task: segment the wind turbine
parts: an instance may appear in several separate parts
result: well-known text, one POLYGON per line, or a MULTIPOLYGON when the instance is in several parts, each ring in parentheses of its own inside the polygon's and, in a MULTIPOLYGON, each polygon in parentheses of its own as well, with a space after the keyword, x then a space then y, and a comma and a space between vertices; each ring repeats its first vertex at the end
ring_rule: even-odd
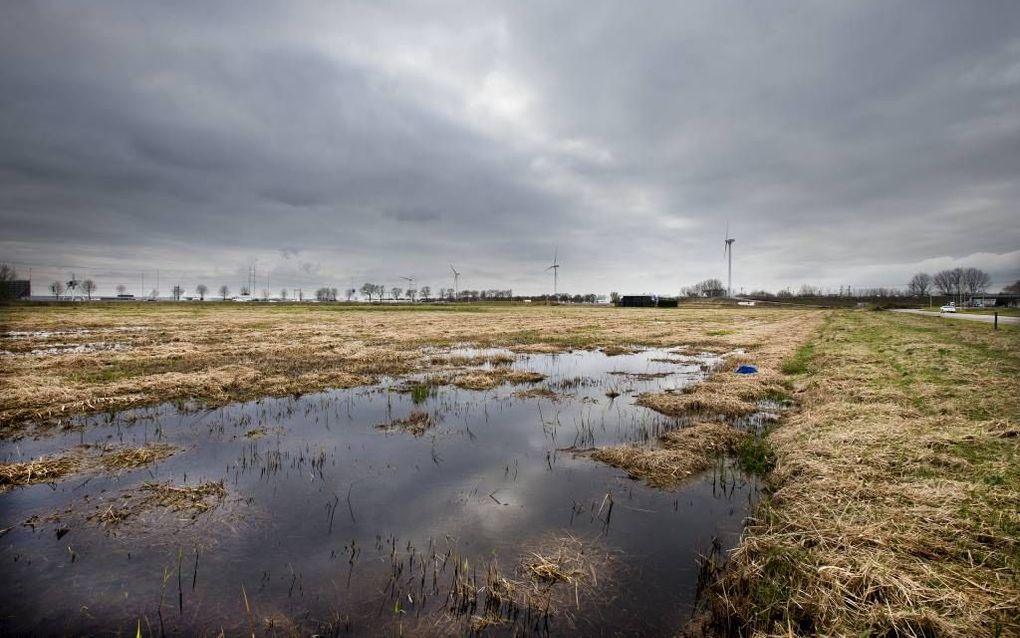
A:
POLYGON ((76 274, 73 273, 71 279, 66 284, 66 288, 65 299, 68 300, 73 301, 77 299, 83 299, 79 290, 79 286, 81 282, 77 279, 76 274))
POLYGON ((558 262, 558 246, 554 251, 554 259, 552 265, 545 269, 545 271, 553 270, 554 276, 554 298, 558 299, 558 270, 560 266, 558 262))
POLYGON ((401 276, 400 278, 408 282, 409 286, 408 292, 414 289, 416 293, 415 279, 415 275, 409 276, 401 276))
POLYGON ((732 245, 735 241, 735 238, 730 238, 728 230, 728 224, 727 222, 726 231, 726 237, 724 241, 724 257, 728 258, 728 272, 727 293, 727 297, 732 297, 732 245))
POLYGON ((454 299, 456 300, 458 296, 458 284, 460 273, 450 264, 451 271, 453 272, 454 280, 454 299))

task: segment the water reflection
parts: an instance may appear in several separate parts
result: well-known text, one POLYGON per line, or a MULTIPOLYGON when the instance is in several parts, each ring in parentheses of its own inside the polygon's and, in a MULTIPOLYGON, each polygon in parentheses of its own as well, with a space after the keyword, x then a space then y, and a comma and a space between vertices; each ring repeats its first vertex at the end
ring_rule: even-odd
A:
MULTIPOLYGON (((77 477, 54 486, 38 485, 0 495, 1 561, 0 594, 4 601, 2 633, 133 631, 140 622, 145 633, 312 631, 375 635, 432 628, 463 633, 469 623, 441 624, 446 611, 460 604, 451 596, 459 576, 483 578, 460 570, 462 564, 511 568, 528 549, 567 535, 613 558, 611 566, 569 612, 487 630, 551 633, 666 633, 682 625, 692 605, 698 578, 696 557, 718 539, 725 548, 733 544, 754 497, 755 485, 726 463, 672 492, 656 491, 624 477, 622 472, 573 455, 564 448, 647 442, 682 423, 633 404, 640 392, 680 388, 697 381, 722 360, 717 355, 650 350, 616 356, 587 352, 514 357, 508 367, 544 374, 542 383, 473 391, 445 385, 415 392, 427 378, 389 379, 374 387, 258 401, 208 411, 169 406, 80 420, 78 428, 59 437, 3 445, 3 458, 38 456, 79 443, 166 441, 186 450, 158 465, 113 476, 77 477), (114 530, 88 523, 82 513, 104 507, 144 481, 224 481, 230 497, 216 511, 194 517, 138 519, 114 530), (421 433, 376 427, 405 419, 416 411, 429 415, 429 426, 421 433), (547 390, 522 397, 520 390, 547 390)), ((443 356, 510 355, 505 351, 457 350, 443 356)), ((480 371, 509 362, 481 363, 480 371)))

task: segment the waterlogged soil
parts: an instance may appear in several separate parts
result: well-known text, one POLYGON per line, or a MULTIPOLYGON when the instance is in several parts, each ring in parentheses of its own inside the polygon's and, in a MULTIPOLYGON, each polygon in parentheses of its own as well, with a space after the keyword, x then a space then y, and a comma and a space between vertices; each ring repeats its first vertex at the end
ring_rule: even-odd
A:
MULTIPOLYGON (((388 379, 377 386, 244 403, 213 410, 171 405, 73 421, 58 436, 0 444, 2 462, 22 461, 83 445, 168 443, 181 451, 154 465, 113 475, 74 476, 61 482, 22 487, 0 495, 0 634, 135 632, 140 625, 144 634, 318 633, 365 635, 488 633, 539 633, 557 635, 663 635, 675 631, 690 617, 698 585, 699 558, 714 546, 733 547, 756 496, 757 485, 726 461, 670 491, 653 489, 570 449, 627 443, 652 444, 657 435, 686 423, 633 404, 638 393, 680 388, 700 380, 723 360, 720 355, 654 349, 612 356, 595 351, 516 356, 510 364, 497 358, 474 369, 485 372, 500 367, 543 374, 545 380, 478 391, 438 384, 437 379, 388 379), (565 588, 566 595, 544 599, 544 609, 533 609, 520 597, 486 615, 469 593, 494 572, 521 581, 521 557, 547 556, 566 540, 589 560, 566 581, 535 586, 565 588), (163 507, 151 500, 159 485, 202 486, 200 506, 163 507)), ((451 351, 439 355, 510 355, 505 351, 451 351)))

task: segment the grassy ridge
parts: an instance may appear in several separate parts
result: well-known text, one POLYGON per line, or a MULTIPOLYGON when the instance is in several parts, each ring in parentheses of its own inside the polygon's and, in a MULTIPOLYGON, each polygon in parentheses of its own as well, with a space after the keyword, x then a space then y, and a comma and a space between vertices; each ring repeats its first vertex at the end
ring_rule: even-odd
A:
POLYGON ((868 312, 844 312, 831 315, 817 338, 788 361, 783 370, 795 375, 801 409, 769 437, 777 462, 771 481, 774 492, 761 508, 710 600, 717 633, 748 635, 948 635, 987 636, 1020 635, 1020 400, 1020 331, 967 322, 940 322, 924 317, 868 312))

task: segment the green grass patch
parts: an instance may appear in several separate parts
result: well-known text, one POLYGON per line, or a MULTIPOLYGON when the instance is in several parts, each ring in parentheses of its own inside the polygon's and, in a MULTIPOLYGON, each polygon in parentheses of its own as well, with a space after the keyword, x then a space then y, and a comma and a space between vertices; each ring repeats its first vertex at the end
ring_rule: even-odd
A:
POLYGON ((795 375, 806 374, 809 370, 809 363, 813 356, 815 348, 813 344, 805 344, 789 359, 783 363, 781 369, 784 374, 795 375))
POLYGON ((744 471, 759 476, 765 476, 774 468, 776 459, 774 451, 765 433, 753 434, 743 438, 735 450, 737 459, 740 466, 744 471))

